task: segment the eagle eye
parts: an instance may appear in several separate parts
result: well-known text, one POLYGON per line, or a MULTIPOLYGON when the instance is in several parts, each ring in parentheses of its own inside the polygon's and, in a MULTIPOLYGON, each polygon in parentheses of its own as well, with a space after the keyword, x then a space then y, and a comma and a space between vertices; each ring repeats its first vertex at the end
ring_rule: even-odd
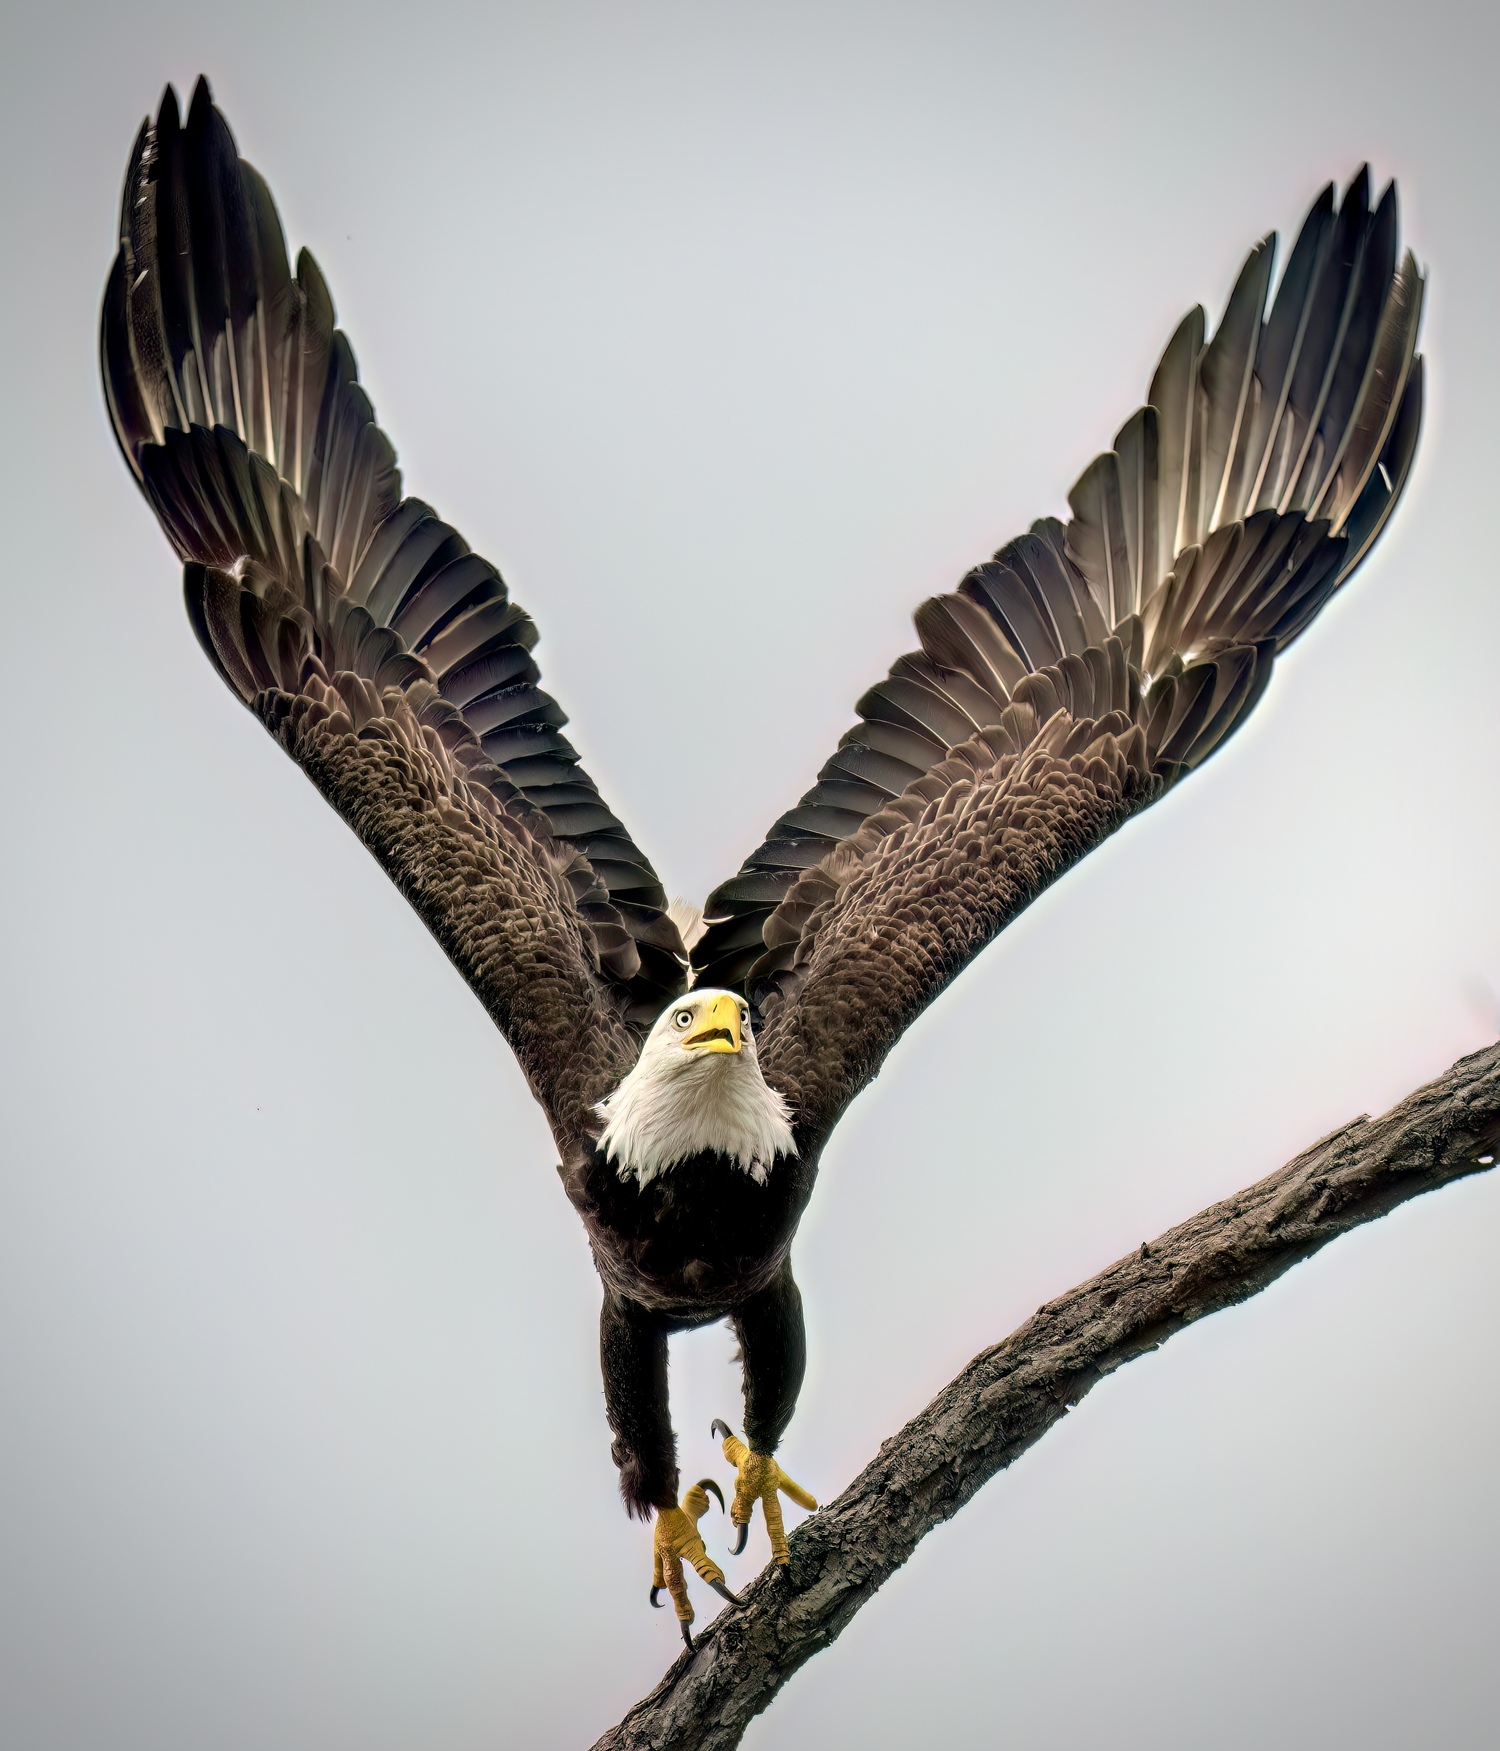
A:
POLYGON ((688 1009, 682 1009, 677 1012, 673 1019, 675 1026, 679 1029, 684 1029, 691 1025, 693 1018, 693 1012, 688 1009))

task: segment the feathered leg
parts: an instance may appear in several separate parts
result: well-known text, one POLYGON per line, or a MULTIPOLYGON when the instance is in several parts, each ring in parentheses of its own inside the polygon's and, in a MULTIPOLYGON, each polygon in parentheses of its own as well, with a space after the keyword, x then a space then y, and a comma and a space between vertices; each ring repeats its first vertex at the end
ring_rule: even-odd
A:
POLYGON ((731 1318, 739 1342, 743 1367, 743 1390, 746 1439, 753 1452, 773 1454, 794 1412, 805 1372, 806 1348, 802 1300, 787 1261, 767 1288, 743 1303, 731 1318))
POLYGON ((600 1345, 607 1418, 615 1437, 611 1454, 620 1472, 620 1490, 629 1513, 647 1519, 653 1509, 677 1508, 678 1480, 675 1440, 671 1426, 668 1401, 668 1342, 666 1329, 639 1304, 606 1293, 601 1312, 600 1345))
POLYGON ((742 1552, 756 1500, 762 1503, 775 1564, 786 1565, 789 1555, 780 1503, 781 1492, 809 1510, 818 1506, 814 1498, 783 1472, 772 1455, 793 1413, 805 1370, 805 1336, 801 1298, 787 1262, 767 1289, 743 1303, 731 1319, 740 1341, 744 1375, 744 1401, 748 1444, 737 1439, 724 1423, 715 1421, 712 1432, 722 1434, 724 1455, 736 1469, 736 1490, 729 1516, 740 1532, 732 1554, 742 1552))

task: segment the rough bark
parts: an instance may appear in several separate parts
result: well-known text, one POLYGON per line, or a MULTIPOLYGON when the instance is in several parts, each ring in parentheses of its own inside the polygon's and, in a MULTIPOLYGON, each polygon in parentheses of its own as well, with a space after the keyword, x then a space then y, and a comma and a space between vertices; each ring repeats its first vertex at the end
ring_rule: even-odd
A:
POLYGON ((676 1662, 656 1688, 598 1741, 594 1751, 728 1751, 801 1664, 830 1643, 930 1530, 956 1513, 985 1482, 1042 1437, 1099 1379, 1206 1315, 1245 1300, 1337 1237, 1419 1195, 1486 1168, 1500 1149, 1500 1050, 1499 1044, 1465 1058, 1379 1119, 1359 1118, 1317 1143, 1277 1173, 1203 1211, 1041 1309, 1003 1342, 980 1354, 892 1439, 841 1496, 802 1524, 792 1536, 790 1569, 766 1571, 676 1662))

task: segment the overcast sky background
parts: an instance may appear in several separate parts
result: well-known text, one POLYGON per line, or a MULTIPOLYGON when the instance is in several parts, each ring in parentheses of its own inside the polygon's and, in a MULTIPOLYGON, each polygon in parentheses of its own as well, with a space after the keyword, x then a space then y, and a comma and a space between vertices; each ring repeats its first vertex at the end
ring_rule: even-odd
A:
MULTIPOLYGON (((408 483, 497 562, 542 629, 541 662, 589 766, 674 890, 700 900, 812 777, 864 689, 910 641, 911 608, 1044 513, 1139 402, 1162 344, 1194 300, 1216 318, 1246 249, 1365 159, 1402 182, 1404 234, 1429 272, 1427 425, 1411 488, 1375 556, 1284 663, 1252 723, 1207 770, 1067 876, 915 1028, 839 1131, 796 1250, 813 1358, 783 1462, 826 1499, 967 1359, 1050 1297, 1364 1110, 1379 1111, 1500 1030, 1497 479, 1496 14, 1476 4, 1055 5, 139 5, 10 10, 0 63, 5 271, 0 290, 6 613, 0 1219, 0 1737, 17 1751, 387 1751, 588 1746, 674 1657, 673 1618, 646 1609, 650 1535, 619 1512, 596 1371, 597 1284, 544 1125, 502 1040, 373 861, 210 672, 187 628, 173 559, 113 449, 97 384, 95 324, 130 141, 164 84, 208 71, 241 145, 323 267, 408 483), (694 733, 720 707, 735 735, 694 733)), ((1113 1378, 921 1551, 748 1734, 755 1751, 1319 1747, 1492 1746, 1498 1730, 1500 1179, 1422 1199, 1113 1378)), ((740 1415, 729 1335, 717 1329, 674 1344, 674 1402, 686 1475, 725 1471, 707 1423, 740 1415)))

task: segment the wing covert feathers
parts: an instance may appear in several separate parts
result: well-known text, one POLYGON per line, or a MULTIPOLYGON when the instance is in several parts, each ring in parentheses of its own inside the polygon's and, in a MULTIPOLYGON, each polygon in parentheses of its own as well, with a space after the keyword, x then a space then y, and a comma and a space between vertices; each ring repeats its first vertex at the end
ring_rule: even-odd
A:
POLYGON ((589 860, 551 833, 546 816, 509 783, 422 662, 348 597, 308 536, 301 585, 289 585, 253 561, 236 572, 189 562, 184 591, 192 624, 222 675, 375 855, 501 1027, 553 1121, 577 1133, 587 1128, 592 1104, 630 1068, 635 1050, 599 980, 579 975, 632 947, 589 860), (587 1055, 575 1049, 584 1036, 593 1042, 587 1055))
POLYGON ((1415 352, 1424 284, 1410 251, 1399 258, 1395 186, 1371 210, 1368 171, 1360 170, 1339 204, 1330 185, 1308 213, 1269 308, 1275 236, 1251 250, 1212 339, 1197 308, 1176 328, 1140 407, 1073 486, 1069 524, 1044 518, 915 614, 919 644, 857 702, 858 720, 797 806, 781 816, 741 870, 710 895, 693 964, 700 983, 742 987, 763 1012, 761 1060, 812 1122, 831 1122, 914 1015, 1028 901, 1104 835, 1206 760, 1251 713, 1279 655, 1301 633, 1369 552, 1407 482, 1422 418, 1422 362, 1415 352))
POLYGON ((927 799, 909 790, 794 885, 785 905, 786 921, 798 929, 795 986, 784 972, 764 994, 759 1053, 768 1078, 794 1107, 800 1135, 824 1136, 918 1012, 1039 892, 1161 791, 1140 730, 1120 713, 1081 723, 1059 710, 1043 725, 1034 706, 1012 703, 997 724, 949 753, 927 799))
MULTIPOLYGON (((186 568, 186 599, 201 643, 232 688, 262 718, 368 843, 493 1010, 503 978, 482 970, 467 942, 480 925, 457 887, 443 900, 411 857, 431 819, 399 825, 394 802, 437 812, 491 872, 510 872, 487 896, 494 938, 528 882, 565 914, 535 923, 578 938, 581 969, 618 991, 626 1014, 645 1021, 683 984, 685 953, 652 866, 602 799, 562 731, 567 717, 538 683, 535 624, 510 598, 500 574, 422 501, 403 497, 393 447, 378 426, 320 271, 305 249, 292 272, 275 206, 263 179, 242 159, 202 79, 184 125, 169 86, 155 122, 142 125, 125 181, 118 253, 105 288, 100 355, 111 422, 126 460, 186 568), (366 743, 404 747, 401 775, 366 743), (360 759, 329 754, 341 734, 366 749, 360 759), (369 787, 380 772, 395 786, 385 806, 369 787)), ((507 1035, 527 1025, 513 1005, 507 1035)))

